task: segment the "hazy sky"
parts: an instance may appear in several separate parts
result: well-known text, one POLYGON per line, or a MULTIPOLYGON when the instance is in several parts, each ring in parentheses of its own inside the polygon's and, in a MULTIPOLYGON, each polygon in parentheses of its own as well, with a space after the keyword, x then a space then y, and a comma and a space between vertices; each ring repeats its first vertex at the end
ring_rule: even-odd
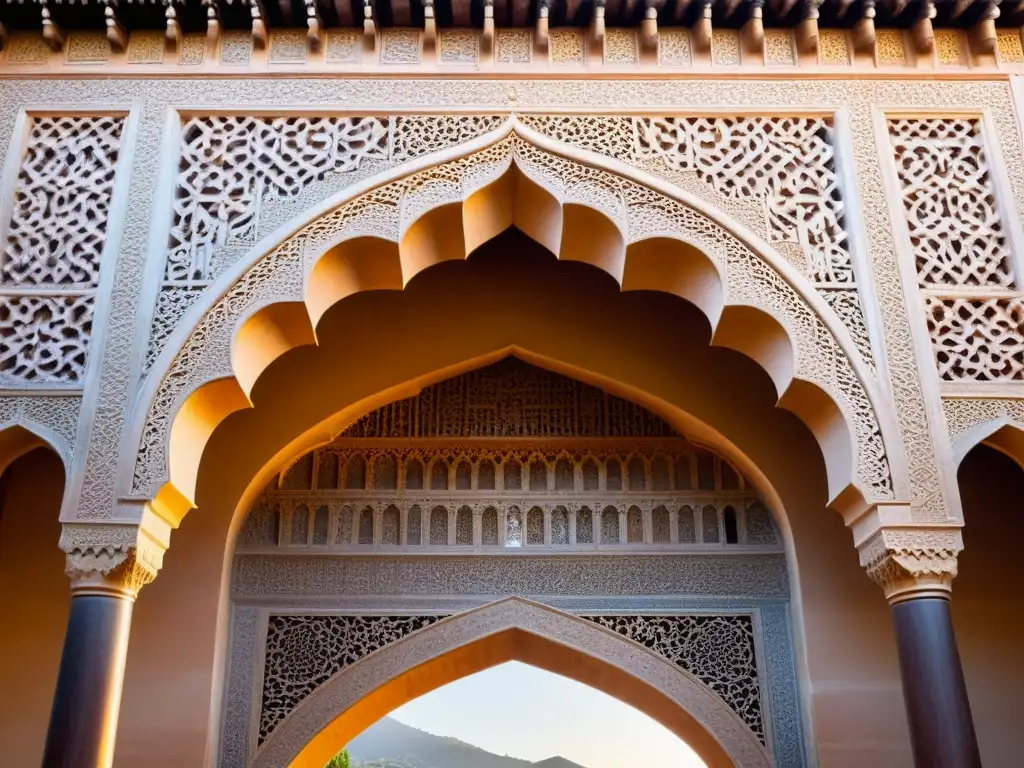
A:
POLYGON ((704 764, 685 743, 651 718, 609 696, 577 682, 515 661, 462 679, 430 693, 393 712, 391 716, 403 723, 437 735, 450 736, 494 753, 535 761, 558 754, 588 768, 703 768, 704 764))

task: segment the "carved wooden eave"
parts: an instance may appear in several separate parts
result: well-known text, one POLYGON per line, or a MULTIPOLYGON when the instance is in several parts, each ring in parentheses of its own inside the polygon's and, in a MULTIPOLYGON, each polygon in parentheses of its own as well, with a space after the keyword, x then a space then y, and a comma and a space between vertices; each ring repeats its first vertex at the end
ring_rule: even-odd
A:
MULTIPOLYGON (((0 23, 8 32, 49 29, 49 39, 56 39, 54 28, 95 30, 106 29, 115 49, 123 42, 126 31, 166 29, 172 38, 179 28, 193 32, 205 31, 209 19, 219 19, 226 29, 251 29, 258 45, 270 31, 308 27, 311 42, 318 40, 325 29, 373 27, 430 28, 434 19, 439 27, 479 29, 487 39, 499 28, 574 27, 587 30, 599 40, 604 28, 627 27, 640 29, 647 46, 659 26, 697 26, 709 10, 721 28, 746 29, 744 36, 754 45, 760 40, 759 27, 794 27, 807 18, 822 18, 822 27, 856 27, 877 16, 880 25, 910 30, 921 23, 922 8, 905 0, 854 3, 849 0, 735 0, 659 0, 607 3, 603 0, 572 0, 563 4, 517 0, 484 0, 476 13, 470 13, 471 0, 441 0, 435 3, 383 0, 363 5, 362 12, 353 12, 361 4, 339 0, 211 0, 79 0, 0 0, 0 23), (166 13, 153 12, 163 6, 166 13)), ((1022 13, 1020 2, 999 3, 992 0, 943 0, 928 4, 927 18, 938 28, 973 29, 997 18, 1011 27, 1022 13)))

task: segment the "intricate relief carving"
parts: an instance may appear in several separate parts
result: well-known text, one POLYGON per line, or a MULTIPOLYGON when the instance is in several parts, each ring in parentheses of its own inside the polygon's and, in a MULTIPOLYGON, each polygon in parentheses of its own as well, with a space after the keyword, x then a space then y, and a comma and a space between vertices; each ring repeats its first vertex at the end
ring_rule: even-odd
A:
POLYGON ((97 287, 124 118, 110 117, 34 117, 14 192, 14 200, 0 267, 0 382, 9 386, 42 385, 79 386, 85 373, 93 312, 94 292, 97 287), (30 295, 19 294, 24 288, 33 290, 30 295))
POLYGON ((934 44, 939 64, 945 66, 957 66, 964 64, 962 46, 959 32, 954 29, 936 29, 934 33, 934 44))
POLYGON ((680 615, 630 616, 602 616, 582 616, 641 644, 695 676, 722 698, 765 744, 766 739, 764 726, 752 618, 748 616, 680 615))
POLYGON ((420 40, 420 34, 417 30, 399 29, 386 29, 382 32, 380 60, 382 64, 414 64, 419 62, 421 49, 420 40))
POLYGON ((873 357, 859 299, 844 223, 844 210, 835 165, 831 126, 822 118, 614 118, 523 116, 524 123, 561 141, 612 157, 680 183, 679 174, 692 174, 729 200, 756 200, 766 206, 767 240, 782 250, 789 246, 800 248, 806 260, 805 275, 816 284, 847 325, 864 359, 871 365, 873 357), (839 289, 843 296, 827 295, 839 289))
POLYGON ((270 44, 269 63, 276 64, 299 63, 305 62, 308 48, 306 36, 303 32, 294 30, 273 31, 270 36, 270 44))
POLYGON ((996 35, 997 47, 1000 64, 1015 64, 1024 63, 1024 46, 1022 46, 1021 32, 1019 27, 1017 28, 997 30, 996 35))
POLYGON ((901 66, 907 63, 906 51, 902 31, 895 29, 878 29, 876 33, 876 52, 878 65, 890 65, 901 66))
POLYGON ((69 34, 66 52, 66 63, 71 64, 92 64, 107 63, 111 50, 109 41, 103 33, 82 32, 69 34))
MULTIPOLYGON (((612 217, 635 239, 676 230, 698 240, 706 240, 705 252, 711 255, 725 254, 727 272, 736 276, 729 286, 738 298, 787 317, 783 322, 797 334, 798 372, 833 392, 852 420, 858 448, 858 476, 866 488, 883 498, 892 497, 892 484, 876 417, 849 361, 830 332, 782 278, 724 229, 687 207, 638 184, 543 151, 512 136, 480 152, 400 180, 355 199, 310 225, 280 249, 301 249, 306 237, 314 248, 352 232, 368 231, 383 236, 399 221, 399 206, 405 217, 413 216, 427 201, 413 196, 441 192, 450 200, 460 200, 462 182, 477 186, 484 179, 494 177, 513 161, 529 175, 537 175, 549 189, 566 190, 558 194, 579 194, 612 217), (439 187, 427 183, 439 174, 464 181, 439 187)), ((180 395, 190 390, 189 383, 207 379, 212 372, 198 370, 187 360, 194 353, 183 350, 159 390, 143 437, 136 469, 135 489, 152 492, 165 470, 165 435, 169 416, 177 411, 180 395)), ((202 323, 213 323, 227 342, 229 318, 219 316, 215 307, 202 323)), ((215 353, 219 358, 218 371, 229 372, 226 346, 215 353)), ((253 267, 254 272, 265 270, 264 261, 253 267)), ((198 349, 192 341, 187 350, 198 349)), ((241 309, 233 305, 232 316, 241 309)))
POLYGON ((258 743, 262 744, 273 729, 304 699, 335 674, 369 654, 441 619, 443 616, 289 616, 271 616, 267 633, 258 743))
POLYGON ((474 30, 447 30, 440 33, 439 38, 439 58, 442 64, 476 64, 479 57, 479 34, 474 30))
POLYGON ((63 524, 59 547, 66 553, 65 573, 72 581, 72 591, 78 593, 114 594, 134 598, 142 587, 152 581, 161 567, 165 547, 134 525, 63 524))
POLYGON ((527 558, 485 553, 459 556, 424 554, 413 557, 399 554, 334 554, 309 552, 298 558, 288 558, 286 569, 280 554, 238 554, 233 561, 232 588, 234 597, 276 598, 404 595, 409 597, 433 595, 464 596, 468 595, 639 596, 714 596, 723 594, 753 598, 789 599, 789 587, 785 553, 663 553, 634 553, 627 557, 601 553, 566 555, 537 553, 527 558))
POLYGON ((1024 379, 1024 298, 975 299, 969 298, 948 298, 929 296, 926 300, 927 321, 940 377, 948 381, 1018 381, 1024 379))
POLYGON ((185 34, 180 45, 178 64, 185 66, 194 66, 201 65, 204 59, 206 44, 206 38, 205 34, 185 34))
POLYGON ((147 357, 147 369, 182 316, 206 285, 243 250, 258 239, 264 205, 269 198, 296 198, 307 186, 332 174, 354 177, 367 164, 375 170, 388 159, 389 122, 379 118, 302 118, 196 117, 187 120, 182 129, 181 157, 163 288, 159 299, 147 357))
MULTIPOLYGON (((270 618, 267 636, 258 744, 262 744, 276 726, 306 698, 337 673, 371 653, 435 623, 446 616, 277 615, 270 618)), ((763 744, 765 737, 752 618, 748 615, 631 615, 601 616, 581 617, 635 641, 693 675, 715 692, 750 728, 763 744)))
POLYGON ((248 31, 228 31, 221 34, 220 61, 221 65, 240 66, 249 66, 252 50, 252 34, 248 31))
POLYGON ((921 287, 962 286, 1012 288, 1014 284, 1011 253, 1001 220, 978 122, 970 119, 931 118, 889 120, 889 131, 901 187, 907 223, 915 253, 919 279, 921 287))
POLYGON ((164 472, 166 447, 162 444, 174 413, 179 406, 178 396, 198 384, 208 376, 231 375, 229 352, 232 318, 260 302, 278 300, 300 300, 302 278, 301 241, 291 240, 276 249, 246 273, 207 313, 189 338, 188 344, 178 352, 156 396, 142 439, 135 472, 135 489, 147 486, 147 478, 157 477, 164 472))
POLYGON ((161 32, 148 32, 138 31, 132 33, 129 38, 127 54, 128 62, 134 64, 159 64, 163 62, 165 38, 161 32))
POLYGON ((867 570, 868 576, 881 587, 890 603, 925 595, 947 596, 957 572, 957 557, 963 546, 960 530, 954 528, 934 529, 916 529, 880 530, 859 546, 861 565, 867 570))
POLYGON ((687 67, 692 65, 692 56, 689 30, 676 28, 661 31, 659 37, 659 63, 663 66, 687 67))
POLYGON ((499 29, 497 33, 497 62, 502 63, 512 63, 521 64, 530 63, 532 59, 532 38, 530 30, 508 29, 499 29))
POLYGON ((14 203, 0 267, 0 278, 4 286, 94 288, 97 284, 123 123, 123 117, 63 117, 34 117, 14 193, 14 203))
POLYGON ((42 38, 38 33, 12 34, 6 47, 7 55, 7 63, 12 65, 41 64, 46 62, 49 58, 51 51, 42 38))
POLYGON ((1024 425, 1024 400, 1008 399, 944 398, 942 403, 949 432, 950 442, 954 444, 965 434, 975 427, 987 422, 1002 419, 1024 425))
POLYGON ((738 31, 731 29, 713 28, 711 46, 712 64, 722 66, 735 66, 740 64, 740 44, 738 31))
POLYGON ((332 29, 327 32, 326 57, 327 63, 357 63, 360 59, 360 40, 358 30, 350 29, 332 29))
POLYGON ((904 206, 905 218, 916 260, 919 284, 926 292, 927 322, 940 377, 948 381, 1003 381, 1024 379, 1024 298, 1004 295, 1016 287, 1010 244, 1004 230, 988 166, 979 123, 975 120, 935 118, 890 120, 889 129, 904 206), (979 294, 979 289, 1004 292, 1003 296, 991 297, 979 294))
POLYGON ((571 28, 552 29, 549 34, 551 62, 559 64, 583 64, 584 46, 579 30, 571 28))
POLYGON ((527 364, 514 357, 424 388, 417 396, 392 403, 367 414, 343 432, 342 437, 364 438, 373 437, 404 438, 451 437, 678 437, 678 433, 664 420, 641 406, 614 396, 598 388, 527 364))
POLYGON ((52 296, 0 296, 0 382, 9 382, 12 386, 41 385, 53 383, 77 385, 83 380, 86 368, 94 307, 94 296, 90 295, 52 296))
POLYGON ((606 30, 604 45, 604 63, 614 65, 629 65, 636 64, 638 59, 636 36, 633 28, 613 28, 606 30))
POLYGON ((820 63, 828 65, 850 65, 850 56, 846 31, 842 29, 820 29, 819 34, 819 45, 818 54, 820 63))
POLYGON ((764 38, 766 62, 771 65, 796 65, 796 60, 791 31, 784 29, 766 29, 764 33, 764 38))
POLYGON ((0 397, 0 425, 5 426, 20 424, 30 428, 35 425, 41 425, 51 430, 60 439, 52 446, 62 457, 66 466, 70 466, 72 451, 76 441, 79 415, 81 407, 81 398, 76 396, 49 396, 28 395, 0 397))
POLYGON ((394 118, 395 130, 391 162, 395 164, 461 144, 497 129, 501 126, 506 118, 498 115, 471 115, 454 118, 450 116, 436 115, 406 115, 394 118))

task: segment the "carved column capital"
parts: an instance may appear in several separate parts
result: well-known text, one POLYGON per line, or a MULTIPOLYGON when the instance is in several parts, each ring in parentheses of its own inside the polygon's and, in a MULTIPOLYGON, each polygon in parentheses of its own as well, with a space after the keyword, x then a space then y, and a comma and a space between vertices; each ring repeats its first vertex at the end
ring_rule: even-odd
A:
POLYGON ((891 605, 914 598, 933 597, 948 599, 957 573, 957 556, 963 548, 962 537, 959 528, 882 528, 862 542, 859 547, 860 561, 871 579, 881 587, 891 605))
POLYGON ((135 599, 140 589, 155 578, 161 566, 167 542, 136 524, 102 524, 64 523, 58 546, 66 553, 65 573, 71 580, 72 595, 90 594, 135 599))

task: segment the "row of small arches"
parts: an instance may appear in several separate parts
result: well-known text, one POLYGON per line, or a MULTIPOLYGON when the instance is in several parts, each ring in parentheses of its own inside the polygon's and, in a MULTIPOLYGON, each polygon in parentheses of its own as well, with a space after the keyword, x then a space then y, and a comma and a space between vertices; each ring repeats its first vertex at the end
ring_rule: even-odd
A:
POLYGON ((603 491, 742 490, 745 486, 742 476, 726 461, 707 451, 699 449, 671 456, 663 454, 600 458, 589 456, 579 459, 563 456, 552 458, 535 457, 522 461, 512 455, 475 459, 444 456, 398 458, 390 453, 341 455, 327 451, 321 453, 314 464, 313 454, 307 454, 282 475, 278 488, 282 490, 348 490, 517 491, 544 492, 603 491))
POLYGON ((560 504, 551 508, 490 505, 477 512, 465 505, 458 507, 412 505, 404 511, 394 504, 362 507, 342 506, 332 511, 328 506, 300 504, 280 515, 274 507, 254 510, 240 536, 240 548, 268 545, 357 547, 388 546, 468 546, 501 547, 637 544, 667 545, 710 544, 767 546, 777 544, 777 535, 769 512, 759 500, 745 504, 658 506, 646 511, 638 506, 582 506, 574 510, 560 504))

